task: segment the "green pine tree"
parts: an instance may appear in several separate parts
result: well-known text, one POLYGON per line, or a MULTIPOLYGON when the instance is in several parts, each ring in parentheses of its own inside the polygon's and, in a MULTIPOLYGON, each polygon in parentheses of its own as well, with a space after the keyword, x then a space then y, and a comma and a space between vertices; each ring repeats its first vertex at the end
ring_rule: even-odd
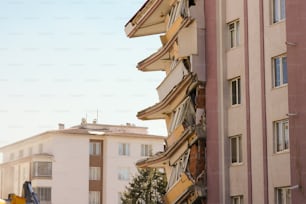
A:
POLYGON ((138 175, 134 177, 130 183, 126 186, 126 190, 122 193, 121 200, 123 204, 163 204, 163 197, 166 192, 167 181, 165 173, 156 169, 150 168, 146 168, 138 170, 138 175))

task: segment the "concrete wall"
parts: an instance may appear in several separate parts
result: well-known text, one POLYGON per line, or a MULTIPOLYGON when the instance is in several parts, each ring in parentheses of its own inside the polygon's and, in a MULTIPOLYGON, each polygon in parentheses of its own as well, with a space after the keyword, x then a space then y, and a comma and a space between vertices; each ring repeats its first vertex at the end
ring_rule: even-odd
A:
POLYGON ((57 204, 76 203, 88 203, 89 175, 89 140, 87 136, 76 136, 72 137, 71 135, 66 136, 64 135, 56 135, 53 139, 51 144, 53 148, 54 161, 53 162, 52 190, 52 202, 57 204))
POLYGON ((306 185, 306 161, 305 157, 306 153, 306 143, 305 136, 306 128, 305 124, 306 118, 306 94, 305 89, 306 85, 305 81, 306 72, 305 68, 306 60, 305 54, 306 44, 305 38, 306 34, 306 15, 305 11, 306 7, 306 1, 300 0, 291 0, 286 2, 286 11, 287 17, 286 22, 287 40, 289 44, 287 46, 288 72, 288 88, 289 110, 290 115, 289 120, 290 148, 291 168, 291 185, 294 186, 298 185, 299 187, 291 191, 292 195, 292 203, 305 203, 306 201, 305 191, 306 185))
POLYGON ((136 175, 137 171, 135 164, 139 160, 145 158, 140 156, 141 154, 141 144, 152 144, 153 148, 153 154, 159 151, 163 151, 163 145, 159 138, 158 140, 141 138, 134 138, 114 137, 108 136, 104 141, 104 155, 108 155, 104 159, 104 173, 105 177, 104 178, 103 185, 107 187, 103 193, 103 203, 107 204, 108 203, 118 203, 119 193, 124 191, 126 186, 130 181, 126 181, 118 180, 118 172, 119 168, 123 168, 128 167, 130 171, 130 178, 136 175), (118 153, 118 147, 119 143, 126 143, 130 144, 130 156, 120 156, 118 153))
MULTIPOLYGON (((214 172, 210 172, 213 166, 215 171, 222 172, 219 176, 219 203, 230 203, 230 196, 243 195, 244 203, 274 203, 275 187, 290 186, 290 165, 289 150, 275 155, 274 148, 273 121, 287 118, 288 108, 288 85, 277 88, 272 88, 272 57, 286 53, 286 20, 272 25, 272 5, 270 0, 255 1, 251 0, 241 0, 233 2, 229 0, 223 1, 219 0, 216 4, 207 1, 206 5, 212 9, 205 14, 210 20, 207 24, 209 31, 207 30, 208 53, 207 106, 208 113, 207 117, 208 135, 207 145, 208 149, 208 173, 216 180, 214 172), (228 136, 242 135, 242 163, 238 165, 231 165, 229 159, 229 147, 228 136), (241 76, 241 105, 231 106, 229 80, 241 76), (240 39, 239 46, 229 49, 228 23, 239 19, 240 25, 240 39), (213 23, 216 23, 218 41, 214 42, 213 30, 215 29, 213 23), (212 154, 210 147, 219 148, 220 154, 212 154), (217 50, 217 73, 215 70, 214 51, 217 50), (218 137, 211 138, 217 134, 210 128, 214 128, 218 124, 218 137), (212 94, 214 89, 218 89, 218 99, 212 94), (218 113, 218 119, 213 113, 213 109, 218 113), (213 159, 218 159, 218 164, 211 161, 213 159), (217 110, 215 104, 219 104, 217 110), (217 20, 213 19, 215 14, 217 20), (213 14, 215 9, 217 13, 213 14)), ((208 198, 208 203, 216 203, 216 200, 208 198)), ((218 185, 209 183, 208 187, 214 188, 218 185)), ((217 199, 215 191, 211 196, 217 199)))
POLYGON ((265 79, 266 105, 267 109, 266 113, 267 141, 268 172, 268 199, 270 203, 275 203, 275 187, 283 187, 290 186, 291 183, 290 178, 290 152, 288 151, 280 153, 275 153, 274 148, 274 137, 273 122, 279 120, 288 118, 286 114, 288 113, 288 87, 287 85, 275 88, 273 88, 273 82, 272 59, 274 57, 282 54, 286 54, 287 50, 285 42, 286 42, 286 20, 275 24, 272 23, 272 4, 268 1, 264 1, 263 6, 264 15, 263 19, 264 29, 264 47, 265 79))

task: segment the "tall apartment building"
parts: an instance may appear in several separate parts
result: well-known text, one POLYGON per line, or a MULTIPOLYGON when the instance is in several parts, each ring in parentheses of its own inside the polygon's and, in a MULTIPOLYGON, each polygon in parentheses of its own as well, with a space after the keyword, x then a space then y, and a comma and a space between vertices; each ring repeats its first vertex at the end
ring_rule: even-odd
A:
POLYGON ((111 125, 88 123, 83 124, 66 129, 61 125, 59 130, 48 131, 15 143, 0 148, 3 155, 3 162, 0 166, 0 194, 1 198, 7 198, 8 193, 13 193, 21 195, 23 181, 30 180, 35 191, 40 198, 42 204, 56 204, 79 203, 98 204, 121 203, 120 198, 120 193, 124 191, 131 178, 136 175, 137 171, 135 164, 137 160, 143 159, 155 153, 163 150, 164 142, 164 137, 147 134, 147 128, 129 124, 125 125, 111 125))
POLYGON ((144 120, 165 119, 168 130, 167 144, 164 154, 152 157, 144 162, 138 162, 138 166, 166 166, 169 185, 165 199, 167 203, 178 203, 239 204, 243 203, 286 204, 306 203, 306 160, 302 158, 306 152, 306 140, 302 137, 305 131, 306 111, 305 70, 306 59, 304 55, 306 46, 305 36, 306 32, 306 2, 302 0, 214 0, 147 0, 125 26, 127 37, 135 37, 160 34, 162 48, 136 65, 142 71, 165 71, 166 77, 157 88, 161 100, 155 105, 139 112, 138 117, 144 120), (193 171, 195 166, 203 173, 197 175, 193 171), (188 81, 190 77, 195 75, 195 79, 188 81), (201 182, 197 182, 200 177, 201 182))

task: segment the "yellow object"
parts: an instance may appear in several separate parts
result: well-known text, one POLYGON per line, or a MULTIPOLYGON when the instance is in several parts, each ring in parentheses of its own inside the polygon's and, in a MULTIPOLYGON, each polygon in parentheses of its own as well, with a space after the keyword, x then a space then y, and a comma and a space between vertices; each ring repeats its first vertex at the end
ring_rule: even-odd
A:
POLYGON ((26 199, 22 197, 18 196, 14 194, 13 193, 10 197, 11 201, 11 204, 26 204, 26 199))
POLYGON ((39 200, 36 193, 34 192, 30 181, 25 181, 23 185, 23 188, 22 197, 20 196, 15 195, 17 194, 12 193, 8 195, 8 199, 4 200, 1 200, 0 198, 0 204, 26 204, 26 200, 32 200, 34 204, 40 204, 39 200))
POLYGON ((183 172, 181 175, 181 177, 168 191, 165 196, 166 202, 168 204, 172 203, 176 203, 177 198, 180 196, 189 189, 189 187, 193 185, 192 181, 190 180, 186 174, 186 173, 183 172))
MULTIPOLYGON (((18 196, 14 194, 10 194, 9 196, 8 203, 10 204, 26 204, 26 199, 22 197, 18 196)), ((0 199, 0 204, 6 204, 7 202, 4 200, 0 199)))

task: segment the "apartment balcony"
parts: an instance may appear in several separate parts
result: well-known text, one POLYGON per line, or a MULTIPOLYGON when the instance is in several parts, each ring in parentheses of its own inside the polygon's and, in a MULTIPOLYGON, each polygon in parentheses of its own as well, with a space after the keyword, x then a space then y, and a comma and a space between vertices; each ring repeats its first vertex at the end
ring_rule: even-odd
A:
POLYGON ((174 184, 170 187, 165 196, 165 203, 168 204, 172 204, 177 203, 177 202, 181 196, 183 196, 188 189, 193 185, 193 183, 188 177, 186 174, 187 173, 181 173, 181 176, 179 180, 174 184))
POLYGON ((159 100, 162 101, 176 85, 178 85, 188 73, 188 71, 184 65, 182 61, 180 61, 171 71, 157 88, 157 91, 159 96, 159 100))
POLYGON ((170 146, 172 145, 181 138, 182 132, 184 132, 184 128, 181 124, 171 135, 169 135, 166 141, 167 141, 167 145, 170 146))
POLYGON ((195 80, 195 79, 194 75, 190 74, 189 74, 181 81, 180 81, 178 85, 173 89, 170 92, 162 101, 137 113, 137 117, 142 120, 163 119, 164 119, 169 116, 166 115, 169 114, 186 98, 186 91, 187 93, 190 86, 195 80))
POLYGON ((175 141, 170 145, 169 146, 168 141, 164 152, 160 152, 157 154, 145 159, 139 160, 136 164, 137 167, 141 168, 145 168, 149 167, 156 168, 164 167, 169 165, 169 161, 171 163, 175 163, 176 161, 180 159, 181 155, 188 150, 190 142, 189 141, 195 136, 194 132, 191 128, 187 128, 184 132, 180 134, 180 139, 175 141))
POLYGON ((192 13, 190 7, 195 5, 195 3, 188 0, 180 0, 182 1, 174 0, 169 1, 159 0, 147 0, 145 3, 130 20, 126 23, 125 28, 126 35, 131 38, 134 37, 151 35, 155 34, 164 33, 168 30, 174 25, 176 20, 180 17, 184 18, 189 17, 192 13))
POLYGON ((147 0, 145 3, 130 20, 126 23, 125 28, 126 35, 131 38, 134 37, 151 35, 156 34, 163 33, 166 31, 166 27, 165 20, 167 16, 168 13, 170 12, 171 6, 168 1, 160 0, 147 0))

